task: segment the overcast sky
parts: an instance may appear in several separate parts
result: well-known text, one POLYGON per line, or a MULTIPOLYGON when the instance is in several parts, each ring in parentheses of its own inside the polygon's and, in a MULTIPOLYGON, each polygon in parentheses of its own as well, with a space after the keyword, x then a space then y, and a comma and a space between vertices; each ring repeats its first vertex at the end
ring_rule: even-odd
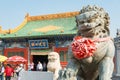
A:
POLYGON ((119 1, 117 0, 1 0, 0 3, 0 26, 2 26, 2 29, 8 29, 13 28, 11 29, 15 28, 15 27, 20 25, 23 21, 26 14, 28 13, 32 16, 42 15, 49 14, 53 14, 57 13, 68 12, 79 11, 83 6, 90 5, 97 5, 104 8, 109 14, 111 23, 110 22, 111 37, 116 37, 116 33, 117 29, 120 29, 120 0, 119 1))

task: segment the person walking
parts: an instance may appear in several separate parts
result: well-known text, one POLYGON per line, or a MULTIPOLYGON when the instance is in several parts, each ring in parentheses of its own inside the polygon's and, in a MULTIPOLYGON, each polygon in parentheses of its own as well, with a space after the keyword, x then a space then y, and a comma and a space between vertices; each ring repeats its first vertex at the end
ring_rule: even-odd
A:
POLYGON ((34 71, 34 63, 32 61, 28 66, 28 71, 34 71))
POLYGON ((4 72, 5 74, 5 80, 11 80, 12 75, 13 77, 14 71, 10 64, 7 64, 7 65, 4 72))
POLYGON ((17 76, 17 80, 21 80, 21 76, 22 78, 23 73, 25 70, 24 69, 24 65, 22 64, 20 64, 19 67, 18 66, 16 70, 17 76))
POLYGON ((18 78, 19 75, 19 71, 20 67, 17 63, 15 70, 15 72, 18 78))
POLYGON ((37 65, 37 71, 42 71, 43 67, 41 62, 39 61, 37 65))
POLYGON ((46 62, 43 62, 43 71, 47 71, 47 66, 46 62))
POLYGON ((2 62, 0 69, 0 80, 4 80, 4 72, 5 68, 4 70, 4 64, 2 62))

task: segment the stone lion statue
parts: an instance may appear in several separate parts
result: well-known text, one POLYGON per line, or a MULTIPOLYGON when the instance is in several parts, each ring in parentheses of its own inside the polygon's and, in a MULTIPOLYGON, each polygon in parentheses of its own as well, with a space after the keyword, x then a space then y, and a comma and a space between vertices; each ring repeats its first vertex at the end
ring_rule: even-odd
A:
POLYGON ((47 70, 51 72, 53 72, 54 76, 54 80, 58 80, 57 79, 59 75, 58 72, 60 72, 58 71, 62 69, 62 68, 60 64, 60 58, 58 53, 56 52, 50 52, 48 55, 48 59, 47 70))
POLYGON ((109 25, 110 19, 108 13, 104 11, 104 9, 100 7, 93 5, 95 6, 91 6, 89 5, 85 7, 84 7, 80 10, 80 14, 76 16, 76 21, 78 30, 77 34, 74 38, 73 41, 70 46, 68 53, 70 57, 70 59, 68 62, 67 66, 64 70, 60 70, 59 75, 59 76, 58 80, 71 80, 71 78, 73 78, 72 80, 111 80, 112 75, 114 67, 113 59, 115 51, 114 43, 113 42, 109 35, 110 35, 109 25))

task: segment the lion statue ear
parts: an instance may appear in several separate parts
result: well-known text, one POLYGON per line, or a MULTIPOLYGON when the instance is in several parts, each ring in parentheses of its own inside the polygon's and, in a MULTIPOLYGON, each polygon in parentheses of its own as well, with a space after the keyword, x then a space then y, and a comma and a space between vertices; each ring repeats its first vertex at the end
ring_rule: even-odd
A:
POLYGON ((110 18, 107 12, 106 13, 104 18, 105 20, 105 28, 108 32, 108 35, 110 35, 109 25, 110 23, 110 18))

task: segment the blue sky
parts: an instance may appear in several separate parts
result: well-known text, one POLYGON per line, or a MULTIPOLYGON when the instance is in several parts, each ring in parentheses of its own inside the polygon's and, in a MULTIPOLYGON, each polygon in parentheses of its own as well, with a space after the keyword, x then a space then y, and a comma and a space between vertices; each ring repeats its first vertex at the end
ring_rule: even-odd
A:
POLYGON ((111 37, 116 37, 116 33, 117 29, 120 29, 120 21, 119 23, 120 15, 120 1, 116 0, 1 0, 0 3, 0 26, 2 26, 2 29, 12 29, 21 24, 24 19, 25 15, 28 13, 32 16, 42 15, 49 14, 60 13, 64 12, 68 12, 79 11, 83 6, 90 5, 97 5, 104 8, 109 14, 110 18, 110 23, 111 37))

